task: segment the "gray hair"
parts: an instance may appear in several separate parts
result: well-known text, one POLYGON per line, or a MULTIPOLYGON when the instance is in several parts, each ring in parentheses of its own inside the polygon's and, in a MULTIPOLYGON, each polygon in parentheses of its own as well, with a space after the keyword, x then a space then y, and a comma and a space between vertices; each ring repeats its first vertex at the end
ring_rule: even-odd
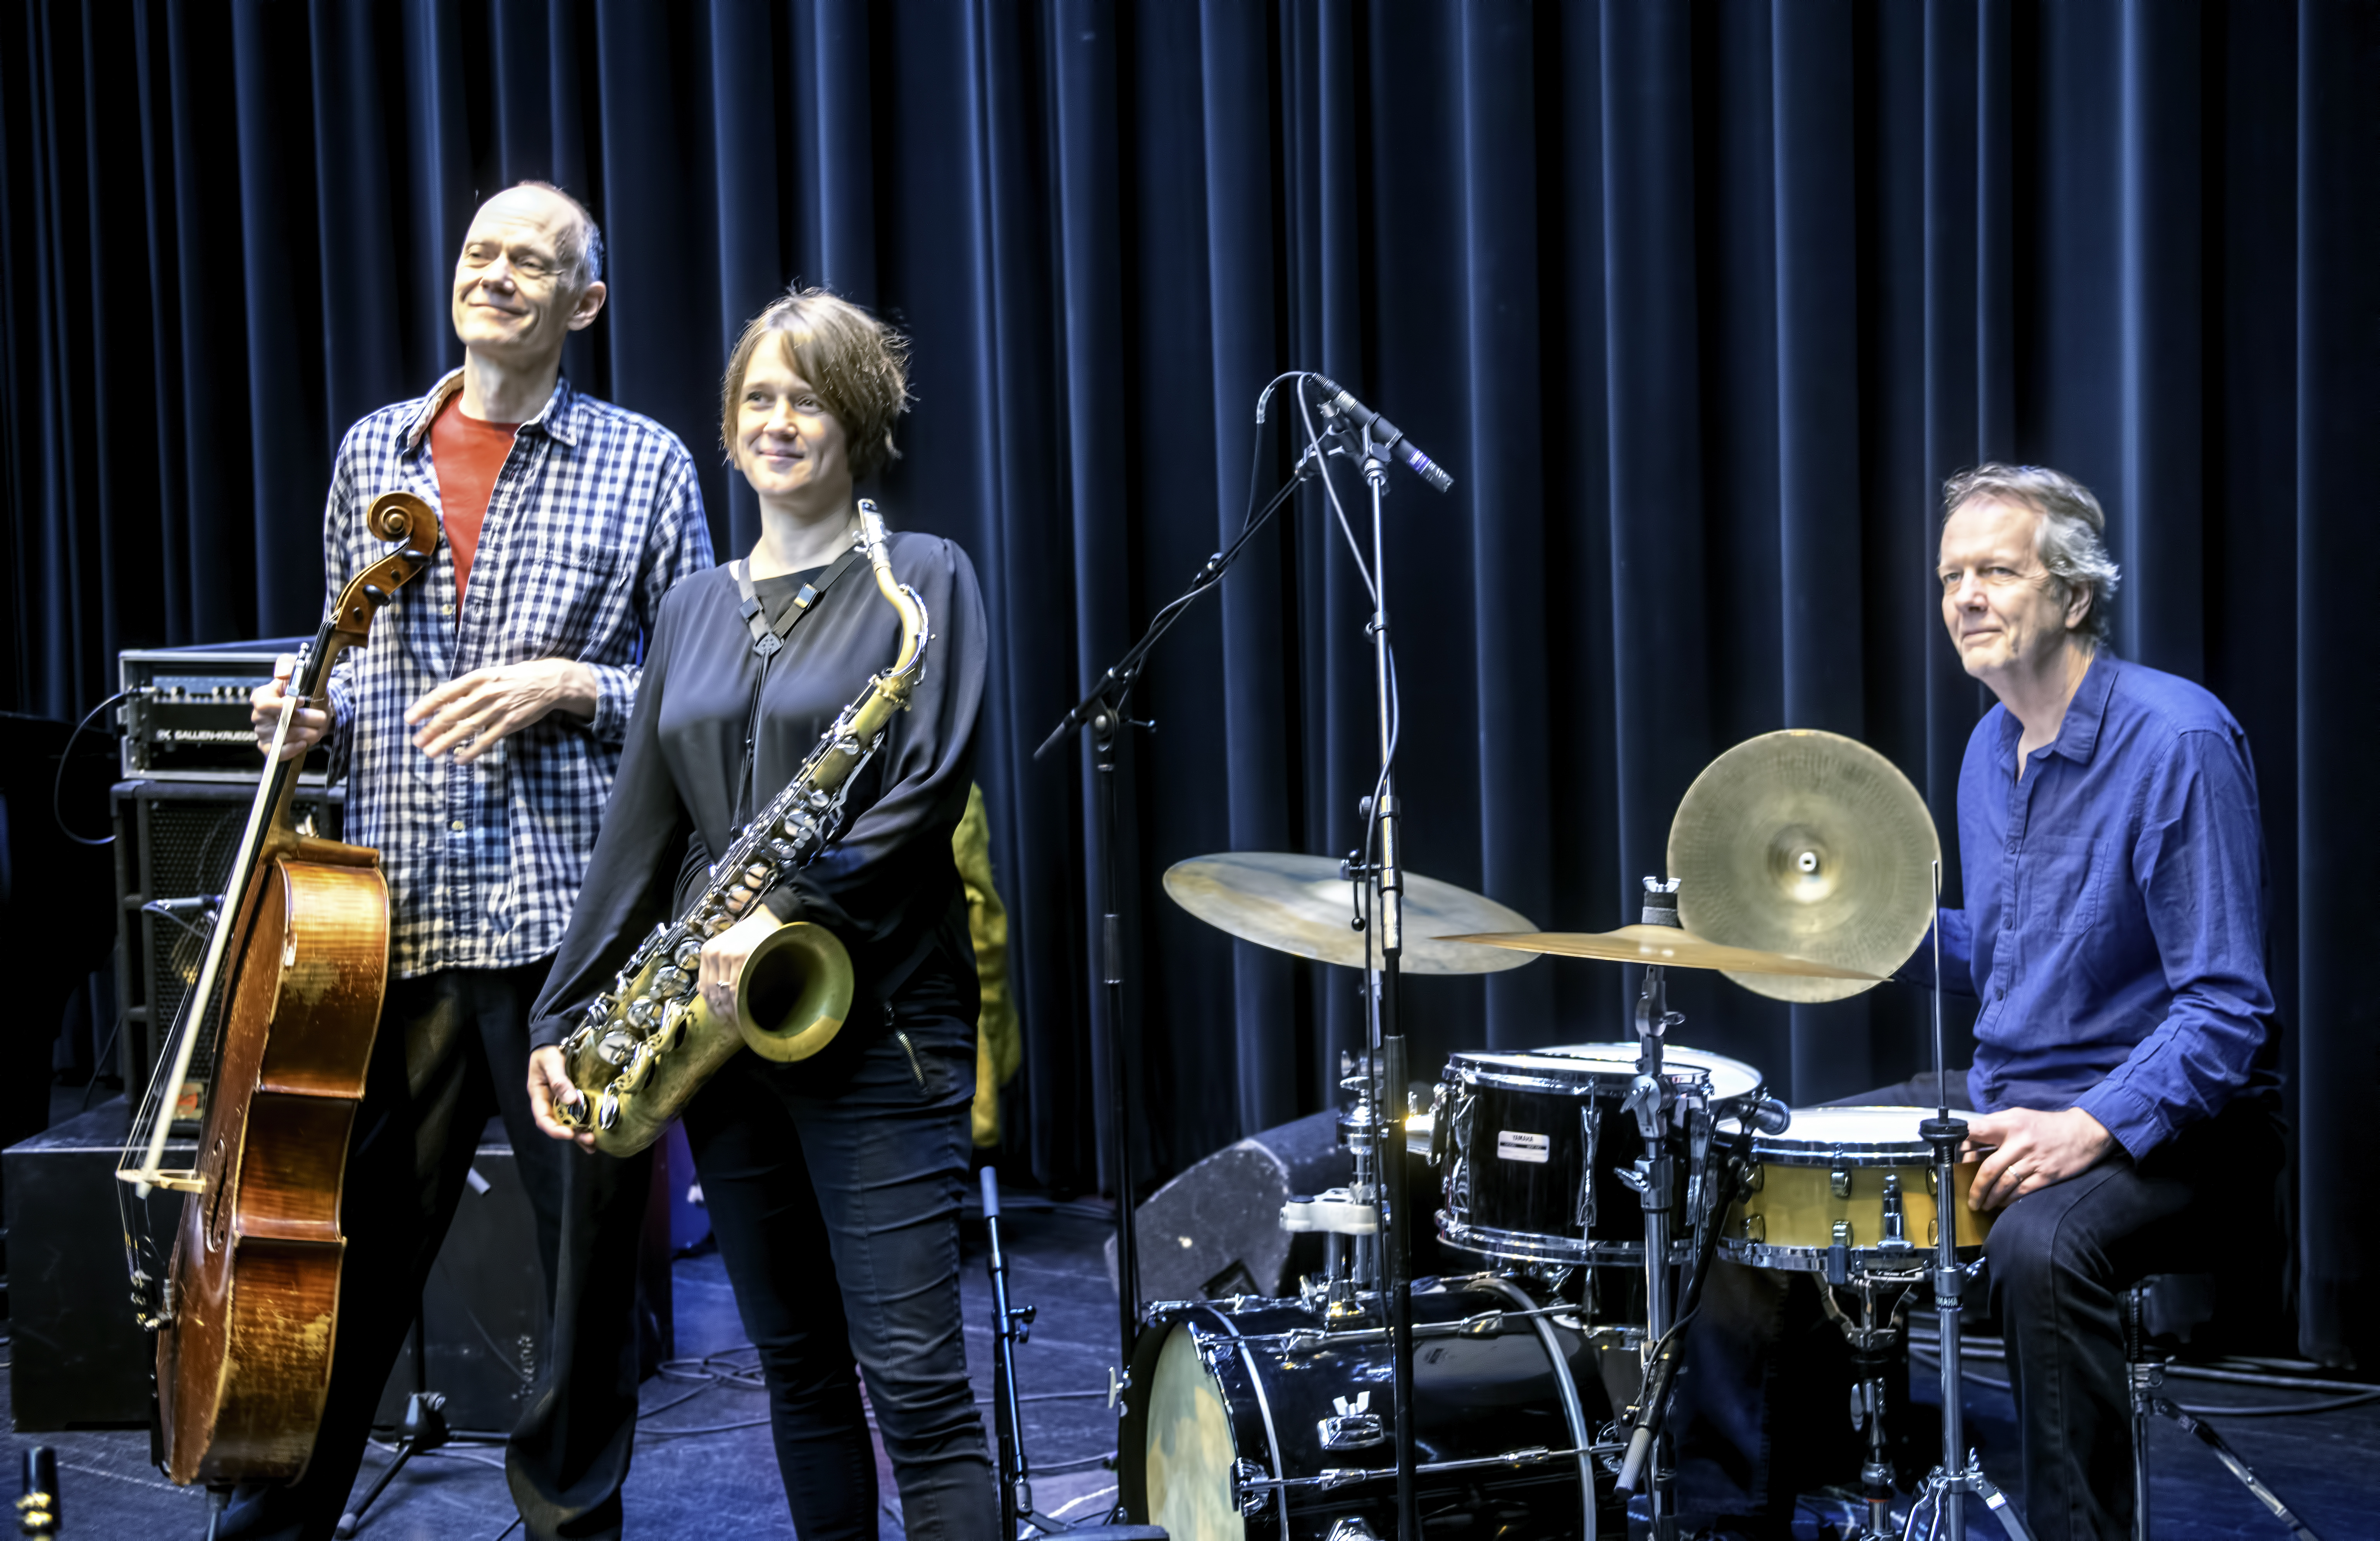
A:
POLYGON ((583 202, 555 184, 539 179, 525 179, 515 186, 548 191, 566 203, 577 214, 576 228, 564 237, 561 256, 571 264, 577 287, 582 292, 589 285, 603 278, 604 242, 599 224, 583 202))
POLYGON ((2042 516, 2036 533, 2036 551, 2050 576, 2070 594, 2077 587, 2088 589, 2092 597, 2080 628, 2097 646, 2109 644, 2112 623, 2110 606, 2121 576, 2105 543, 2106 514, 2092 491, 2074 479, 2049 467, 1986 463, 1955 475, 1944 483, 1942 518, 1945 523, 1968 503, 1991 498, 2032 508, 2042 516))

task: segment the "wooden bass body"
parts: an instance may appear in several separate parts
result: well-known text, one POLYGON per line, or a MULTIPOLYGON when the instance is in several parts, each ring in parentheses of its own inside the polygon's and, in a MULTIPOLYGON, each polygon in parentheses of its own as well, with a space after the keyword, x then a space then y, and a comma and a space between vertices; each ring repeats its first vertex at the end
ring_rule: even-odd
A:
POLYGON ((195 1171, 202 1188, 187 1200, 170 1269, 173 1311, 156 1343, 159 1385, 176 1388, 162 1420, 168 1474, 176 1483, 295 1480, 310 1460, 333 1365, 344 1241, 340 1202, 348 1141, 364 1086, 383 997, 390 927, 387 889, 374 850, 294 837, 261 868, 241 909, 221 1037, 222 1053, 195 1171))
MULTIPOLYGON (((290 819, 298 762, 285 758, 290 714, 284 712, 225 889, 231 908, 208 934, 208 951, 120 1164, 128 1265, 139 1320, 157 1332, 156 1366, 165 1470, 175 1483, 287 1482, 302 1474, 311 1457, 334 1365, 345 1244, 341 1199, 350 1135, 365 1087, 383 999, 390 942, 390 899, 376 851, 300 834, 290 819), (177 1100, 193 1072, 209 1086, 194 1168, 168 1172, 161 1165, 177 1100), (161 1185, 187 1195, 168 1261, 139 1200, 161 1185), (211 1012, 220 1025, 211 1063, 195 1059, 211 1012)), ((365 516, 371 531, 398 545, 347 583, 289 683, 292 699, 320 703, 338 653, 367 639, 372 615, 429 564, 440 533, 435 511, 409 493, 379 496, 365 516)))

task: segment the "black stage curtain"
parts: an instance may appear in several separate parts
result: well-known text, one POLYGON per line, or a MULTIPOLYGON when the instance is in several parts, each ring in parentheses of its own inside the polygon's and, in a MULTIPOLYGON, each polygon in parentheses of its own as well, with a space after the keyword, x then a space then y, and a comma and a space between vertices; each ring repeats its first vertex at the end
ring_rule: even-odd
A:
MULTIPOLYGON (((115 649, 311 629, 325 467, 344 425, 455 362, 443 287, 475 202, 516 178, 552 178, 587 198, 611 237, 612 304, 566 359, 576 380, 671 426, 697 451, 722 548, 755 535, 753 506, 715 453, 715 376, 738 324, 791 279, 827 283, 896 317, 917 339, 917 408, 882 495, 894 520, 961 540, 986 580, 996 650, 981 762, 1029 1036, 1009 1157, 1061 1186, 1099 1182, 1098 1131, 1127 1117, 1152 1173, 1330 1100, 1360 1005, 1349 977, 1226 940, 1163 899, 1166 865, 1221 849, 1346 852, 1376 758, 1359 584, 1325 504, 1309 494, 1158 657, 1123 775, 1130 1107, 1096 1102, 1086 749, 1029 758, 1070 699, 1242 520, 1257 388, 1281 367, 1323 369, 1390 412, 1459 479, 1451 498, 1400 477, 1386 511, 1412 866, 1571 929, 1622 924, 1691 777, 1729 745, 1784 725, 1833 729, 1877 746, 1927 795, 1946 832, 1961 748, 1985 701, 1942 638, 1929 574, 1937 483, 1986 456, 2059 465, 2103 494, 2124 567, 2119 650, 2207 683, 2246 722, 2258 757, 2275 881, 2273 968, 2289 1024, 2304 1348, 2342 1362, 2375 1245, 2350 1197, 2380 1051, 2371 960, 2380 830, 2356 793, 2376 724, 2357 613, 2380 562, 2360 446, 2379 413, 2379 12, 2371 3, 1621 0, 1597 4, 896 2, 91 4, 12 6, 0 44, 9 565, 0 708, 70 715, 109 689, 115 649)), ((1755 1062, 1784 1096, 1809 1102, 1906 1074, 1923 1055, 1925 1003, 1902 988, 1795 1010, 1704 977, 1678 982, 1683 1041, 1755 1062)), ((1423 1073, 1450 1049, 1620 1037, 1634 980, 1603 965, 1544 961, 1487 981, 1415 981, 1407 1003, 1423 1073)), ((1286 469, 1277 413, 1262 464, 1286 469)))

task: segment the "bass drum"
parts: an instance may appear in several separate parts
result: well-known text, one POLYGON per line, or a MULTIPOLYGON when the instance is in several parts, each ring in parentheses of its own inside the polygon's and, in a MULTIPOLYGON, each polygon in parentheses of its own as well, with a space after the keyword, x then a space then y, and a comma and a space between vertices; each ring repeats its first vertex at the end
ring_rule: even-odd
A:
MULTIPOLYGON (((1127 1512, 1180 1541, 1325 1541, 1342 1521, 1360 1522, 1380 1537, 1397 1535, 1391 1366, 1377 1300, 1348 1328, 1325 1331, 1320 1310, 1292 1300, 1235 1299, 1157 1304, 1137 1342, 1122 1440, 1121 1484, 1127 1512)), ((1486 1319, 1491 1313, 1536 1311, 1539 1304, 1509 1280, 1483 1276, 1438 1287, 1416 1280, 1415 1388, 1419 1510, 1426 1528, 1448 1526, 1505 1541, 1597 1535, 1598 1464, 1589 1451, 1595 1433, 1611 1418, 1580 1334, 1545 1316, 1486 1319)), ((1600 1517, 1612 1535, 1622 1534, 1617 1507, 1600 1517)))

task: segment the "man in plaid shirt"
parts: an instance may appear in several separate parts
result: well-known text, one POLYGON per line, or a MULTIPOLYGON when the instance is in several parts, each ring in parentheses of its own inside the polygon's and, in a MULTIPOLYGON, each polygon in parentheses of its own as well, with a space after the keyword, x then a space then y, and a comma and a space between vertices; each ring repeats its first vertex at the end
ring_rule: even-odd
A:
MULTIPOLYGON (((555 1327, 531 1407, 507 1450, 507 1476, 531 1535, 616 1536, 639 1379, 633 1297, 552 1300, 562 1230, 633 1249, 640 1198, 649 1161, 598 1160, 538 1135, 528 1110, 526 1018, 567 923, 593 847, 637 686, 642 642, 670 586, 713 562, 693 465, 682 443, 656 422, 577 392, 558 372, 565 336, 592 323, 605 300, 600 232, 585 208, 552 188, 526 183, 494 197, 475 215, 455 269, 451 309, 466 362, 421 397, 373 412, 348 431, 334 468, 324 531, 328 594, 386 549, 362 527, 365 509, 382 491, 409 491, 440 509, 444 537, 432 566, 382 613, 368 649, 348 651, 334 669, 327 702, 299 708, 284 754, 295 756, 328 735, 334 774, 348 777, 346 839, 380 850, 395 918, 391 981, 350 1147, 343 1208, 347 1234, 332 1384, 312 1461, 297 1485, 240 1490, 221 1535, 326 1538, 345 1508, 375 1409, 491 1114, 502 1112, 533 1208, 555 1327)), ((270 743, 294 660, 252 706, 260 743, 270 743)))

